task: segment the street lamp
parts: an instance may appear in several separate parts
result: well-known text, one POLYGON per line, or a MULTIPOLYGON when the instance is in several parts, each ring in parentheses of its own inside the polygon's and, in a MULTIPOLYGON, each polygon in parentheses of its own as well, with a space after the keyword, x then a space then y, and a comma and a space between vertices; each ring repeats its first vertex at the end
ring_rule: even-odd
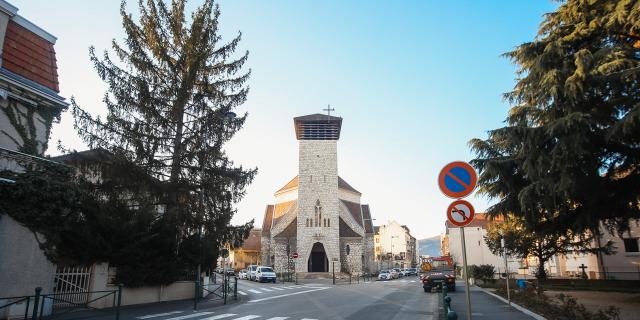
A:
POLYGON ((399 238, 399 236, 391 236, 391 247, 392 261, 394 269, 395 267, 395 260, 396 262, 395 256, 393 252, 393 239, 395 238, 399 238))

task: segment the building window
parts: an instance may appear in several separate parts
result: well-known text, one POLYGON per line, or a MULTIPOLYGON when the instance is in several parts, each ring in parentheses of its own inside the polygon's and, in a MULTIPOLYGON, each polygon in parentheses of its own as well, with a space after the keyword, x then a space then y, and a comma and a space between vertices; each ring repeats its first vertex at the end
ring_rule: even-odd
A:
POLYGON ((350 253, 350 245, 346 245, 346 246, 345 250, 347 255, 351 254, 350 253))
POLYGON ((625 252, 639 252, 638 238, 627 238, 623 239, 624 242, 625 252))
POLYGON ((327 227, 330 227, 330 219, 327 219, 327 227))

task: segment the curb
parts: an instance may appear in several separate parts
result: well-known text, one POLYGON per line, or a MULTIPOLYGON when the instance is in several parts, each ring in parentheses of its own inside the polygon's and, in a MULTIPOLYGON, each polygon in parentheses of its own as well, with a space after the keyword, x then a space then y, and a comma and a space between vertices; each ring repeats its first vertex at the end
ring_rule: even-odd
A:
MULTIPOLYGON (((510 303, 511 307, 512 306, 523 313, 532 317, 537 320, 547 320, 547 319, 540 315, 513 302, 510 303)), ((474 286, 479 289, 483 292, 500 300, 505 303, 509 303, 509 301, 500 296, 489 291, 481 287, 477 286, 474 286)))

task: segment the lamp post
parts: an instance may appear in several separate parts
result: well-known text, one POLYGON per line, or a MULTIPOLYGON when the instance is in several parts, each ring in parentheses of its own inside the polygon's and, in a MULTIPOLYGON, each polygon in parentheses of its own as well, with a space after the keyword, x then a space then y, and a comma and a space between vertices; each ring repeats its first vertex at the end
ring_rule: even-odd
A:
MULTIPOLYGON (((201 277, 202 251, 203 250, 202 245, 203 219, 205 215, 204 204, 204 190, 203 186, 205 173, 205 162, 204 147, 200 157, 200 169, 201 179, 200 183, 199 206, 200 206, 198 224, 198 261, 196 279, 197 286, 201 284, 201 277)), ((236 113, 228 111, 221 120, 223 126, 229 121, 235 119, 236 113)), ((226 273, 225 267, 223 262, 223 270, 226 273)), ((204 138, 208 140, 208 135, 204 138)))
POLYGON ((393 252, 393 239, 395 238, 399 238, 399 236, 391 236, 391 248, 392 260, 392 264, 395 269, 395 260, 396 262, 395 256, 393 252))

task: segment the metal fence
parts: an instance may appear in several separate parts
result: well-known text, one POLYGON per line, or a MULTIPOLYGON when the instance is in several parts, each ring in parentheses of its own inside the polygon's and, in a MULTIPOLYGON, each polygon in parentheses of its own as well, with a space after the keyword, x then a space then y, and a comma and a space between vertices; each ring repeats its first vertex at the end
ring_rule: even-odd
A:
POLYGON ((200 283, 197 279, 195 282, 194 310, 197 310, 199 302, 206 300, 210 301, 215 300, 222 300, 225 305, 229 298, 238 299, 238 295, 237 284, 238 278, 236 277, 223 276, 219 281, 214 278, 214 281, 209 283, 200 283))
POLYGON ((119 320, 120 314, 120 309, 122 297, 122 285, 119 285, 117 290, 93 291, 80 292, 83 296, 90 297, 80 303, 74 300, 67 295, 58 293, 42 294, 42 288, 39 287, 35 288, 35 294, 31 296, 7 297, 0 297, 0 311, 8 310, 5 309, 25 302, 24 314, 21 314, 21 319, 39 320, 46 316, 45 305, 51 303, 54 305, 58 302, 67 306, 63 309, 54 309, 54 314, 58 314, 81 310, 98 309, 91 306, 92 303, 103 299, 112 299, 112 306, 111 310, 107 309, 102 309, 106 312, 112 313, 115 319, 119 320))

